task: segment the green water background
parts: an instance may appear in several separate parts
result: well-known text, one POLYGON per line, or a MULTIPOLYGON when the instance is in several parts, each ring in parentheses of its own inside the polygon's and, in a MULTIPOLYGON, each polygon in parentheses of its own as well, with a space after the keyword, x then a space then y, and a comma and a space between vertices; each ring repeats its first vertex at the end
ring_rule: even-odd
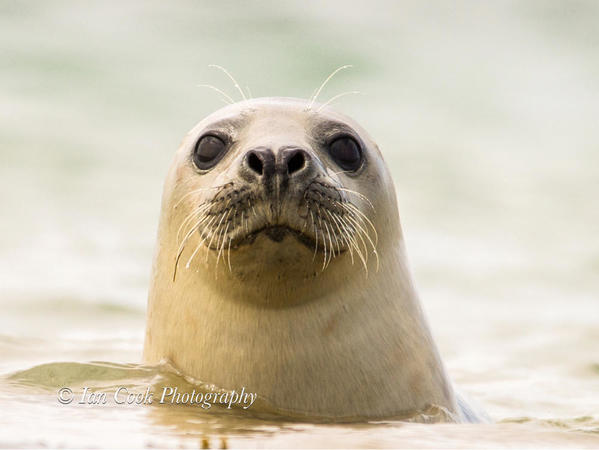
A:
MULTIPOLYGON (((261 424, 229 423, 218 430, 243 428, 238 446, 262 440, 273 445, 324 445, 341 436, 352 436, 345 444, 436 446, 529 443, 549 432, 556 442, 581 446, 599 432, 599 206, 599 4, 592 1, 419 2, 415 1, 298 2, 18 1, 0 1, 0 295, 0 372, 7 374, 44 363, 99 360, 125 363, 138 362, 141 353, 146 295, 162 185, 169 161, 184 134, 200 119, 223 104, 216 93, 196 86, 207 82, 236 95, 230 82, 207 64, 222 64, 255 96, 308 97, 333 69, 352 63, 323 90, 322 101, 347 90, 362 93, 337 100, 336 107, 359 121, 378 142, 395 180, 408 251, 423 304, 450 375, 462 391, 478 400, 500 424, 466 432, 464 428, 413 428, 392 424, 377 432, 362 428, 270 425, 268 436, 257 432, 261 424)), ((185 442, 184 431, 199 440, 193 417, 180 413, 156 424, 142 408, 104 414, 96 409, 65 409, 49 393, 35 393, 6 385, 0 391, 0 397, 11 413, 0 418, 0 442, 15 445, 101 445, 185 442), (125 441, 113 440, 124 429, 123 416, 134 425, 125 441)))

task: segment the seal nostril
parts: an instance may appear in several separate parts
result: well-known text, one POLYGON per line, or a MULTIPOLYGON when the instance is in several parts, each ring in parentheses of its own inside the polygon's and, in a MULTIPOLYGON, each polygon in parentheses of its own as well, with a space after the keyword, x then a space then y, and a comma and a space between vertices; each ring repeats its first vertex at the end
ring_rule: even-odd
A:
POLYGON ((263 173, 263 164, 260 158, 254 153, 250 153, 248 157, 248 164, 251 169, 260 175, 264 174, 263 173))
POLYGON ((290 175, 300 170, 304 167, 305 163, 305 159, 303 154, 302 152, 298 152, 293 155, 293 156, 287 163, 287 168, 290 175))

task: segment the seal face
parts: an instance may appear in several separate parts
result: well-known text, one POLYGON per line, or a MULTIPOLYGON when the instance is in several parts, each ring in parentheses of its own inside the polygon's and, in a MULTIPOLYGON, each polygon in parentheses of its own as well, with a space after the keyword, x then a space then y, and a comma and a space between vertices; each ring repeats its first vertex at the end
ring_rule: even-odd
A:
POLYGON ((364 199, 372 206, 364 195, 345 187, 338 174, 344 174, 348 177, 359 177, 367 170, 369 151, 358 131, 343 121, 327 118, 296 106, 295 110, 272 103, 267 115, 249 105, 234 116, 209 120, 194 133, 195 141, 186 164, 189 170, 195 170, 198 189, 189 192, 191 198, 180 197, 188 213, 176 235, 181 242, 173 271, 175 280, 181 258, 194 234, 199 234, 199 241, 185 266, 189 268, 203 246, 216 253, 216 265, 225 255, 231 273, 231 253, 245 245, 253 245, 259 235, 281 244, 288 236, 314 252, 313 260, 318 253, 324 270, 335 257, 347 251, 365 264, 369 252, 377 256, 375 244, 377 232, 367 215, 354 203, 356 199, 364 199), (284 112, 274 119, 273 114, 278 108, 284 112), (247 135, 253 138, 247 143, 247 135))
POLYGON ((226 389, 248 388, 281 410, 342 419, 391 416, 438 406, 453 414, 458 408, 421 310, 407 264, 393 184, 379 150, 366 131, 348 117, 300 99, 268 98, 251 100, 225 107, 200 122, 183 140, 165 182, 161 216, 148 307, 148 315, 144 359, 152 364, 167 358, 187 374, 226 389))

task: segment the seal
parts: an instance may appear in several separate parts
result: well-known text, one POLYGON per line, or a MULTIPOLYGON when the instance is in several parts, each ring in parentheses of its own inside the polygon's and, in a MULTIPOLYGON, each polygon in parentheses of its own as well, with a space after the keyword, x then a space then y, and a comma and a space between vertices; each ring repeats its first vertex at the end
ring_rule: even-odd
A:
POLYGON ((325 106, 293 98, 260 98, 229 105, 205 118, 187 134, 174 158, 164 186, 160 222, 149 295, 144 354, 145 362, 153 364, 165 359, 192 377, 231 390, 244 387, 280 410, 304 415, 338 419, 396 417, 438 406, 456 421, 462 414, 425 320, 408 266, 393 182, 377 145, 355 121, 325 106))

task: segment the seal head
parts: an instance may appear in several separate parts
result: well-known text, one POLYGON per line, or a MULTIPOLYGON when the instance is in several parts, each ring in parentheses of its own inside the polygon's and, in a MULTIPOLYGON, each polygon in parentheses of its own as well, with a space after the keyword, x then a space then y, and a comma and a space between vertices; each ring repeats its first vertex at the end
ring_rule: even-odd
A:
POLYGON ((183 140, 166 179, 150 293, 144 358, 152 364, 166 358, 191 376, 227 389, 249 388, 279 409, 303 414, 341 418, 385 417, 438 406, 453 414, 457 405, 421 310, 408 267, 393 183, 377 145, 355 121, 332 110, 300 99, 270 98, 249 100, 222 108, 199 123, 183 140))

